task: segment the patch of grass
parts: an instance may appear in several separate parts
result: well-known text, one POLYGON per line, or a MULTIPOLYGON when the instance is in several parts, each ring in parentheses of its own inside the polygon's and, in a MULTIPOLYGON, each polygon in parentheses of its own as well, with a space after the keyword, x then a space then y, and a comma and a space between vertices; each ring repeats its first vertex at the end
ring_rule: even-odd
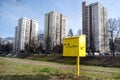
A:
MULTIPOLYGON (((97 66, 110 67, 120 67, 120 56, 113 57, 111 56, 87 56, 85 57, 81 57, 80 60, 80 64, 85 65, 97 66)), ((76 57, 63 57, 63 55, 61 54, 32 54, 28 57, 25 58, 27 59, 41 61, 53 62, 62 64, 75 65, 76 63, 76 57)))
POLYGON ((42 61, 54 62, 62 64, 68 64, 72 65, 76 64, 76 57, 63 57, 62 54, 46 54, 48 55, 44 54, 32 54, 32 55, 26 58, 27 59, 33 60, 42 61))
POLYGON ((6 58, 0 57, 0 80, 119 80, 120 78, 120 68, 115 68, 101 67, 91 66, 87 66, 81 65, 80 68, 80 77, 78 77, 76 76, 75 65, 66 65, 55 63, 40 61, 35 61, 23 59, 10 58, 6 58))
POLYGON ((45 67, 41 69, 40 72, 42 72, 51 73, 57 71, 54 69, 49 67, 45 67))
POLYGON ((92 78, 92 80, 97 80, 95 79, 100 80, 118 80, 120 79, 116 79, 120 77, 120 68, 113 68, 103 67, 89 66, 83 66, 82 64, 81 68, 81 72, 83 76, 86 76, 92 78))
POLYGON ((59 72, 59 70, 51 68, 52 67, 42 67, 40 68, 33 68, 33 72, 38 73, 39 73, 52 74, 59 72))

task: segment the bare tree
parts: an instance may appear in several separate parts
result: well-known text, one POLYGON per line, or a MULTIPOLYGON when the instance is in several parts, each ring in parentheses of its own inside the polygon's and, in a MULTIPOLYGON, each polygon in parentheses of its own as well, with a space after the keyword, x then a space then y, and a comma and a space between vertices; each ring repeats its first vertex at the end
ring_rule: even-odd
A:
POLYGON ((50 53, 52 49, 51 47, 52 41, 50 37, 51 36, 47 36, 46 41, 45 39, 46 45, 45 44, 46 50, 46 54, 50 53))
POLYGON ((78 36, 82 34, 81 31, 81 29, 78 29, 76 36, 77 34, 78 36))
POLYGON ((120 30, 120 19, 112 19, 112 18, 108 20, 109 31, 110 33, 109 44, 110 50, 112 55, 115 56, 115 44, 114 40, 119 36, 120 30))
POLYGON ((28 45, 28 43, 25 44, 25 53, 28 54, 28 52, 33 52, 34 54, 37 50, 38 44, 38 40, 32 39, 31 40, 28 45))
POLYGON ((54 53, 62 53, 63 51, 63 44, 59 45, 57 45, 53 47, 53 49, 54 53))
POLYGON ((73 33, 72 29, 69 29, 68 36, 73 36, 73 33))

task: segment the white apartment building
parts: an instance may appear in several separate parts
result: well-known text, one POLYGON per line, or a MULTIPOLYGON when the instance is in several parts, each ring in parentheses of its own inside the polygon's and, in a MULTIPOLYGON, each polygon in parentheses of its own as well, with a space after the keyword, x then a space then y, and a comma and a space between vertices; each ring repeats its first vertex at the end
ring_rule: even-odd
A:
POLYGON ((63 42, 63 37, 67 36, 68 21, 68 18, 62 14, 59 13, 54 11, 52 11, 50 12, 46 14, 45 13, 45 18, 44 33, 45 47, 46 50, 52 50, 54 46, 59 45, 61 45, 63 42))
POLYGON ((14 51, 18 51, 19 49, 19 45, 18 47, 19 43, 19 36, 18 38, 19 34, 18 26, 16 26, 15 29, 15 36, 14 40, 15 38, 14 43, 14 51))
POLYGON ((87 50, 95 49, 93 50, 103 52, 109 51, 109 41, 108 37, 109 39, 107 20, 108 20, 107 17, 107 9, 105 8, 98 2, 87 5, 86 6, 86 2, 83 2, 82 5, 82 33, 85 34, 86 34, 87 38, 87 50))
POLYGON ((18 20, 18 26, 16 26, 15 35, 15 51, 22 51, 23 50, 24 51, 26 46, 28 46, 33 43, 37 44, 38 38, 38 21, 29 19, 29 18, 24 17, 18 20))

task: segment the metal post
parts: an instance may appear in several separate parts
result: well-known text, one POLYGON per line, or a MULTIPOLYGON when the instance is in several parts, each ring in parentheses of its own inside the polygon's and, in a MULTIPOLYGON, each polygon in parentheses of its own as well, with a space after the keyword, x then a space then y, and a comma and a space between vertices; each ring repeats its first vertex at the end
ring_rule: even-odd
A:
POLYGON ((77 60, 76 69, 76 73, 79 78, 79 56, 77 56, 77 60))

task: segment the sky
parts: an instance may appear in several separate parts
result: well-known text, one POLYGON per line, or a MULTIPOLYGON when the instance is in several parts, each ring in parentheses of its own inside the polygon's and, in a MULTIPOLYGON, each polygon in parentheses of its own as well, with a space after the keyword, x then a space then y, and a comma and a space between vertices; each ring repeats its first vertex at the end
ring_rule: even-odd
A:
POLYGON ((31 19, 39 21, 39 33, 44 33, 44 18, 45 14, 50 12, 51 11, 56 11, 68 17, 68 30, 71 29, 72 29, 74 34, 77 34, 77 32, 82 26, 82 2, 85 1, 87 5, 91 3, 98 2, 104 6, 108 11, 108 18, 120 18, 120 7, 119 9, 120 4, 120 0, 0 0, 0 37, 4 38, 9 37, 14 37, 15 33, 15 28, 18 24, 18 19, 23 18, 21 17, 26 17, 31 19))

